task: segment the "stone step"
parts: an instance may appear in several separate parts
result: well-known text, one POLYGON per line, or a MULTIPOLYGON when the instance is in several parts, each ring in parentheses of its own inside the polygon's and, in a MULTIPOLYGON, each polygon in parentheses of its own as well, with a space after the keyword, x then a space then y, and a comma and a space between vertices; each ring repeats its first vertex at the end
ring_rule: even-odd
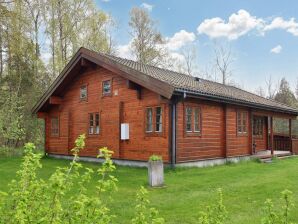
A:
POLYGON ((265 158, 261 159, 261 162, 264 163, 272 163, 272 158, 265 158))

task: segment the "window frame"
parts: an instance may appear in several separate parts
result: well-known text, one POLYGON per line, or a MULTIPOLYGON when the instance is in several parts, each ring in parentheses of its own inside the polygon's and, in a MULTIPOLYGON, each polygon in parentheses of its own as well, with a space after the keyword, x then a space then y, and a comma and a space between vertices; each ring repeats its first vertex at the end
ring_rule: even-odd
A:
POLYGON ((100 112, 90 112, 92 113, 88 113, 88 136, 97 136, 101 134, 101 116, 100 112), (98 115, 98 133, 96 133, 96 115, 98 115), (92 116, 92 121, 93 125, 92 126, 90 125, 91 123, 91 114, 92 116), (93 130, 91 134, 90 129, 92 127, 93 129, 91 130, 93 130))
POLYGON ((248 112, 243 110, 237 110, 236 113, 236 130, 237 136, 248 136, 248 120, 249 122, 248 116, 248 112), (241 129, 239 132, 239 124, 241 129), (242 118, 245 118, 245 125, 244 123, 244 119, 242 118), (239 120, 239 114, 240 116, 240 123, 239 120), (245 131, 244 129, 245 126, 245 131))
POLYGON ((184 120, 183 127, 184 131, 184 135, 187 137, 196 136, 201 136, 202 134, 202 109, 200 105, 196 104, 189 104, 189 103, 184 105, 184 114, 183 112, 184 120), (190 108, 191 110, 191 125, 190 123, 191 130, 189 130, 187 129, 187 125, 189 125, 188 118, 187 119, 188 114, 187 109, 190 108), (196 118, 195 117, 199 118, 198 119, 198 124, 199 130, 195 130, 196 123, 195 122, 196 118), (198 112, 197 116, 195 116, 195 114, 197 110, 198 112))
POLYGON ((153 122, 154 118, 154 111, 153 107, 146 107, 145 112, 145 131, 147 134, 152 133, 153 133, 154 127, 154 120, 153 122), (148 111, 151 110, 151 127, 149 131, 148 129, 148 111))
POLYGON ((80 101, 87 101, 88 99, 88 85, 86 84, 84 84, 80 86, 80 91, 79 95, 80 101), (84 86, 86 89, 86 97, 84 98, 81 97, 81 91, 84 86))
POLYGON ((202 131, 201 118, 201 108, 199 107, 195 107, 193 111, 193 120, 194 118, 193 126, 193 130, 194 128, 193 132, 198 133, 200 133, 202 131), (196 130, 196 124, 195 119, 198 118, 198 124, 199 130, 196 130), (196 117, 195 114, 196 116, 195 111, 198 110, 198 113, 196 117))
POLYGON ((144 118, 144 128, 145 136, 163 136, 165 132, 165 109, 164 105, 156 105, 152 106, 147 106, 145 107, 144 118), (152 111, 152 129, 151 131, 147 131, 147 113, 148 109, 151 109, 152 111), (157 112, 157 108, 161 108, 161 127, 160 131, 157 131, 157 122, 156 118, 157 112))
POLYGON ((102 80, 102 95, 103 97, 108 96, 112 96, 113 89, 112 86, 113 86, 112 83, 112 79, 104 79, 106 80, 102 80), (104 93, 104 84, 105 82, 109 82, 110 84, 110 92, 108 93, 104 93))
POLYGON ((60 121, 59 116, 51 116, 50 119, 50 136, 53 137, 59 137, 60 135, 60 121), (57 133, 53 133, 53 119, 57 119, 57 124, 58 122, 57 127, 57 133))
POLYGON ((192 133, 193 131, 192 127, 193 123, 193 108, 190 106, 186 106, 185 109, 185 132, 188 133, 192 133), (189 117, 188 117, 190 114, 190 125, 189 122, 189 117), (190 130, 188 130, 188 129, 188 124, 190 128, 190 130), (190 111, 187 110, 189 109, 190 111))
POLYGON ((155 128, 154 127, 154 132, 159 133, 163 132, 163 108, 160 106, 156 106, 154 111, 155 113, 155 120, 154 124, 155 128), (157 108, 160 108, 160 115, 159 113, 160 120, 158 123, 157 119, 157 108), (157 127, 159 123, 159 130, 157 130, 157 127))
POLYGON ((254 116, 253 119, 253 131, 252 129, 253 137, 254 137, 262 139, 264 134, 264 117, 260 116, 254 116), (258 129, 256 134, 255 130, 258 129))

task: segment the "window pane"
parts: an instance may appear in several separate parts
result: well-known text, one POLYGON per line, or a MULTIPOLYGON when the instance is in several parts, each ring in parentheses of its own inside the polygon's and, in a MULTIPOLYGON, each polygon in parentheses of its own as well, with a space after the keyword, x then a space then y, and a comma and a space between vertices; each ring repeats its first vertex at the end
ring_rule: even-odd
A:
POLYGON ((242 121, 243 131, 241 132, 246 133, 246 129, 247 125, 246 122, 247 124, 246 115, 247 114, 243 113, 243 119, 242 117, 243 120, 242 121))
POLYGON ((100 129, 99 124, 99 113, 96 113, 95 118, 95 126, 96 128, 95 133, 98 134, 99 134, 100 129))
POLYGON ((194 131, 196 132, 200 132, 200 110, 199 108, 195 108, 194 111, 194 131))
POLYGON ((51 118, 51 135, 57 136, 58 134, 59 136, 59 122, 58 117, 53 117, 55 118, 51 118))
POLYGON ((94 132, 94 121, 93 114, 90 114, 89 117, 89 134, 93 134, 94 132))
POLYGON ((86 99, 87 97, 87 86, 82 86, 80 89, 80 99, 86 99))
POLYGON ((237 112, 237 132, 240 133, 247 133, 247 113, 245 112, 237 112))
POLYGON ((158 132, 161 132, 162 130, 162 108, 160 107, 156 107, 156 130, 154 131, 158 132))
POLYGON ((238 133, 241 133, 242 131, 242 129, 240 125, 238 125, 238 133))
POLYGON ((111 92, 111 81, 109 80, 105 81, 103 81, 103 94, 105 95, 106 94, 110 94, 111 92))
POLYGON ((263 118, 261 117, 257 117, 253 119, 253 134, 255 135, 262 136, 263 134, 263 118))
POLYGON ((153 117, 152 112, 153 112, 152 108, 147 108, 146 111, 146 132, 152 132, 153 128, 152 129, 153 121, 152 122, 153 117))
POLYGON ((192 125, 192 109, 191 107, 187 107, 186 110, 186 130, 187 132, 191 132, 192 130, 191 123, 192 125))

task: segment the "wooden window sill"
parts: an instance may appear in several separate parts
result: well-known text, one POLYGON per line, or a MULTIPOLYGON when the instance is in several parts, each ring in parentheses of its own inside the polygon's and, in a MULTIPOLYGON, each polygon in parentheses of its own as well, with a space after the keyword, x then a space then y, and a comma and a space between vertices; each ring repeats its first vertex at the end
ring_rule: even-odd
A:
POLYGON ((248 135, 248 133, 237 133, 237 136, 240 137, 247 137, 248 135))
POLYGON ((200 137, 203 135, 199 132, 197 133, 195 132, 190 132, 192 133, 188 132, 184 134, 186 135, 184 136, 189 137, 200 137))
POLYGON ((146 132, 145 135, 145 137, 163 137, 164 135, 164 133, 162 132, 146 132))

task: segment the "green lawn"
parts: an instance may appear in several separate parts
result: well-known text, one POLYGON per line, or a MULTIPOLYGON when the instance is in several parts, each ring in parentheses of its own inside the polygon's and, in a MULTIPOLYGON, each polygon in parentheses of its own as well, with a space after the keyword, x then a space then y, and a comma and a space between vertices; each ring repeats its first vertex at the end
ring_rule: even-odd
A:
MULTIPOLYGON (((196 223, 200 211, 202 210, 216 198, 216 188, 222 188, 224 195, 224 202, 229 213, 229 221, 226 223, 259 223, 263 213, 264 201, 268 198, 272 198, 274 202, 279 201, 281 191, 288 189, 294 192, 294 203, 297 205, 295 210, 297 211, 298 205, 298 158, 289 158, 291 159, 279 160, 270 164, 263 164, 255 162, 245 162, 238 164, 229 165, 206 168, 193 168, 177 169, 174 171, 169 169, 165 171, 165 175, 166 187, 161 189, 149 189, 152 206, 156 207, 160 212, 161 216, 165 218, 167 223, 196 223)), ((117 216, 117 223, 128 223, 133 215, 134 209, 135 194, 140 185, 147 185, 147 170, 142 168, 117 167, 116 175, 119 180, 119 191, 115 193, 114 198, 115 199, 111 206, 112 210, 117 216)), ((8 182, 13 179, 18 168, 21 162, 21 158, 0 158, 0 191, 6 191, 8 182)), ((54 171, 56 166, 66 166, 69 161, 46 158, 42 160, 43 168, 40 173, 41 178, 47 178, 54 171)), ((96 168, 100 164, 88 163, 83 163, 87 166, 96 168)), ((293 220, 298 220, 298 213, 293 210, 293 220)))

